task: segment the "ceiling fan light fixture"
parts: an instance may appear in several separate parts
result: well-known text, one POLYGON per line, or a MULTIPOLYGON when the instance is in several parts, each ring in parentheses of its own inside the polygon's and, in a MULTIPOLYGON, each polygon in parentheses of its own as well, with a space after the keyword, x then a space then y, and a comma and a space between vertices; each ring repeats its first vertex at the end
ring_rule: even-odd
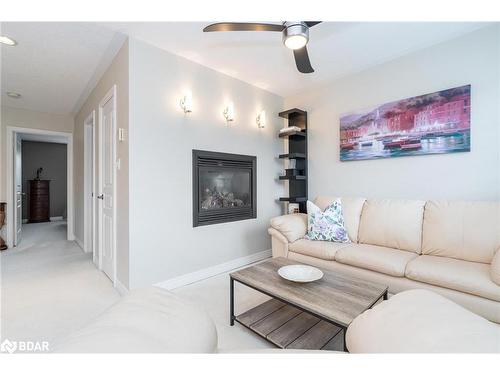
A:
POLYGON ((294 23, 290 24, 286 23, 283 32, 283 42, 286 47, 293 50, 299 49, 303 48, 307 44, 309 37, 309 31, 307 26, 303 23, 294 23))

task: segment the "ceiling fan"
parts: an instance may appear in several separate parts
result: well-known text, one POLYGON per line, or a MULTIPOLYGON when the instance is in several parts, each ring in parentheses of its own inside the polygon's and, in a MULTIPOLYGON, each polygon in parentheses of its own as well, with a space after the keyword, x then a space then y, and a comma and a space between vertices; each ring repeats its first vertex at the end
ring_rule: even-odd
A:
POLYGON ((211 24, 203 29, 204 32, 235 31, 267 31, 282 32, 282 39, 285 46, 293 51, 294 56, 297 68, 301 73, 312 73, 314 70, 311 65, 306 46, 309 39, 309 28, 322 22, 320 21, 296 21, 290 22, 288 21, 281 24, 253 23, 238 23, 228 22, 211 24))

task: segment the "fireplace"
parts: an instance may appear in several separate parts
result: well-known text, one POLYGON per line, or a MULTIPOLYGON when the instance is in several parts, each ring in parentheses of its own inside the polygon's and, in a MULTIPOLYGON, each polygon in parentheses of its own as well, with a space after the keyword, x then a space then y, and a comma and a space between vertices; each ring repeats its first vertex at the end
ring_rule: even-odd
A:
POLYGON ((227 222, 256 218, 256 157, 243 155, 214 152, 209 151, 193 150, 193 227, 199 226, 227 222))

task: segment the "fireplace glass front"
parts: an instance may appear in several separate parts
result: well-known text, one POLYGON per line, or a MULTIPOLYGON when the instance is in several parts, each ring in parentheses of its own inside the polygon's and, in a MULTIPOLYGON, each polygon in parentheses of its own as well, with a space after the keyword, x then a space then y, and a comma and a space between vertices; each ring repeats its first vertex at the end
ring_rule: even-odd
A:
POLYGON ((205 151, 193 150, 193 226, 212 224, 254 218, 256 217, 256 158, 252 156, 229 154, 205 151))

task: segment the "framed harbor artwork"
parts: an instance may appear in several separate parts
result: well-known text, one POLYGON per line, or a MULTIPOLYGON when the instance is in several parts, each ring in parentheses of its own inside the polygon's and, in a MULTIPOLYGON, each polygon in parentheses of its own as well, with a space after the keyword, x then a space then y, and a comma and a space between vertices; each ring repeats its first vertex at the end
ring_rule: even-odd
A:
POLYGON ((471 86, 467 85, 387 103, 367 110, 353 112, 341 115, 340 120, 340 161, 348 161, 447 153, 464 152, 470 152, 470 110, 471 86))

